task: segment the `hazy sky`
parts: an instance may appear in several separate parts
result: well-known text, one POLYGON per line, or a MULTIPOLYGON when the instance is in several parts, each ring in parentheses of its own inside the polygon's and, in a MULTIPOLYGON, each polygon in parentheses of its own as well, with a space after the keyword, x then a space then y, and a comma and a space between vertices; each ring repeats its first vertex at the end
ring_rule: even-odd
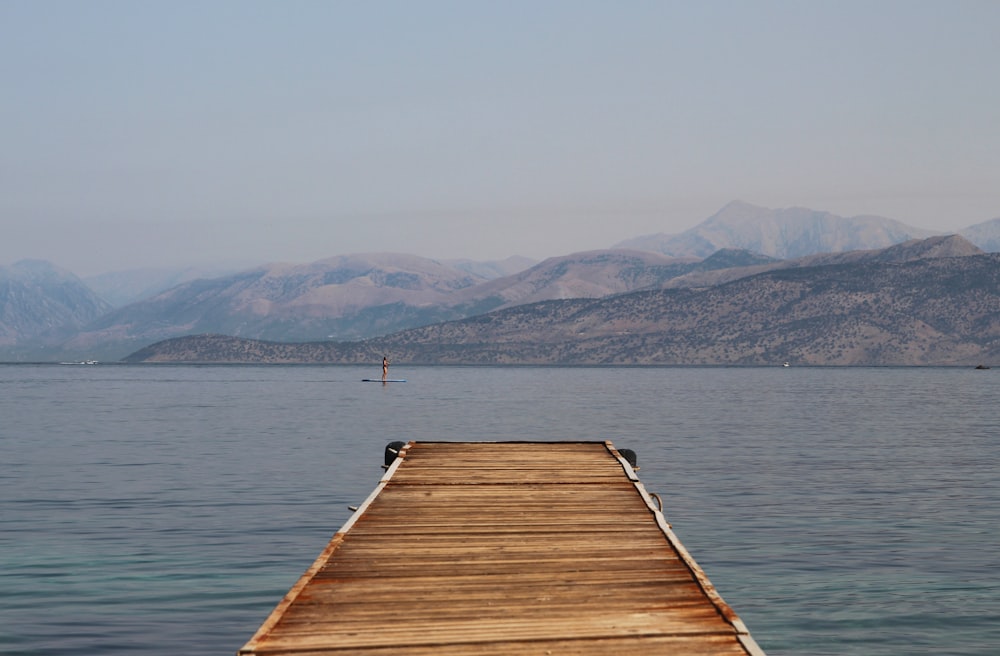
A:
POLYGON ((0 266, 25 258, 43 258, 82 276, 136 267, 203 263, 306 262, 343 253, 393 251, 433 257, 489 259, 518 254, 538 258, 609 246, 628 237, 691 228, 734 199, 770 207, 804 206, 848 216, 874 213, 923 228, 952 231, 1000 216, 1000 4, 996 0, 662 1, 308 1, 0 0, 0 266))

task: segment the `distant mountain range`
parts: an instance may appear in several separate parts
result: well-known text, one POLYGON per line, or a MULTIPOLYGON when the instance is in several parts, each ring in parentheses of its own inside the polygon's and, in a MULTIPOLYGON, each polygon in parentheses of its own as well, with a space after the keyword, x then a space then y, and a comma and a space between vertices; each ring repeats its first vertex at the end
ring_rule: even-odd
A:
MULTIPOLYGON (((646 290, 701 290, 780 269, 873 265, 872 257, 895 258, 888 246, 927 237, 928 232, 876 217, 845 218, 804 209, 770 210, 734 202, 693 229, 676 236, 657 235, 624 242, 613 249, 553 257, 537 264, 520 257, 490 264, 465 261, 440 262, 405 254, 344 255, 302 265, 274 264, 220 275, 205 271, 111 274, 87 281, 102 291, 103 298, 77 277, 45 263, 20 263, 0 270, 0 360, 118 359, 153 342, 185 335, 208 333, 263 341, 302 342, 328 340, 360 342, 422 326, 436 325, 551 300, 596 299, 646 290)), ((982 252, 966 240, 936 238, 905 246, 924 249, 921 259, 971 256, 982 252)), ((986 245, 1000 244, 999 219, 964 230, 986 245)))
MULTIPOLYGON (((734 201, 697 226, 677 235, 658 234, 629 239, 614 247, 646 250, 679 257, 706 257, 723 248, 743 249, 781 259, 801 257, 809 254, 885 248, 904 241, 929 237, 941 233, 912 227, 890 219, 875 216, 841 217, 830 213, 803 208, 770 209, 734 201)), ((994 237, 1000 236, 1000 220, 993 232, 994 237)))
POLYGON ((5 353, 8 359, 17 360, 44 351, 46 345, 58 344, 70 338, 86 326, 111 310, 111 306, 90 289, 75 275, 43 261, 24 260, 7 267, 0 267, 0 353, 5 353))
POLYGON ((189 336, 156 343, 126 358, 132 362, 287 362, 374 363, 387 353, 394 363, 538 364, 835 365, 974 365, 996 362, 1000 355, 1000 254, 984 254, 959 236, 920 240, 826 264, 796 263, 705 288, 653 289, 596 298, 576 298, 519 305, 470 318, 402 331, 385 337, 349 343, 326 342, 301 344, 263 342, 216 335, 189 336), (934 257, 935 252, 970 254, 934 257))
POLYGON ((186 267, 177 269, 166 268, 140 269, 112 272, 83 278, 86 285, 114 308, 122 307, 131 303, 149 298, 184 283, 199 279, 220 277, 237 273, 240 269, 216 267, 186 267))

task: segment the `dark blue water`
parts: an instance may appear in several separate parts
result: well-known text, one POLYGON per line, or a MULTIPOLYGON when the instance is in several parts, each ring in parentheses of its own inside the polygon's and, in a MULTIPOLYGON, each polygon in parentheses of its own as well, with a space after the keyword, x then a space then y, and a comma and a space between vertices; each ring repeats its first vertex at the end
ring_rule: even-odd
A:
POLYGON ((0 652, 7 654, 232 654, 243 644, 381 476, 382 448, 391 440, 609 439, 638 453, 643 484, 663 497, 674 530, 768 654, 1000 654, 1000 403, 1000 378, 994 370, 901 368, 392 368, 410 382, 385 386, 359 382, 381 371, 373 368, 289 366, 0 366, 0 371, 0 652))

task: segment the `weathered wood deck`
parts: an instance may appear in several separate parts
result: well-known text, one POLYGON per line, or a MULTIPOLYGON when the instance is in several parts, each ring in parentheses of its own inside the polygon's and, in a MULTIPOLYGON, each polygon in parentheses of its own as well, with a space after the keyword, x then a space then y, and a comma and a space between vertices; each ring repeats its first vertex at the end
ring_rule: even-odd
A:
POLYGON ((355 654, 377 655, 530 654, 763 654, 737 616, 723 601, 674 534, 629 465, 608 442, 542 443, 476 443, 410 442, 370 496, 342 528, 239 653, 246 655, 296 654, 300 656, 355 654))

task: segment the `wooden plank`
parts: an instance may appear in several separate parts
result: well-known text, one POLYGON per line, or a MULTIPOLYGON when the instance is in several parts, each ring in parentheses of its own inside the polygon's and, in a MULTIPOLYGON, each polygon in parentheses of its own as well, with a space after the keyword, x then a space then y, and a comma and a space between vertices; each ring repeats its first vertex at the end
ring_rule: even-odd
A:
POLYGON ((417 442, 408 444, 361 508, 340 531, 242 650, 240 654, 391 654, 514 654, 525 653, 762 654, 735 613, 722 600, 675 536, 631 469, 610 443, 562 442, 467 443, 417 442))
MULTIPOLYGON (((748 651, 724 637, 708 636, 687 637, 683 636, 639 636, 627 637, 573 639, 534 639, 529 642, 503 640, 472 643, 421 645, 408 646, 402 653, 397 646, 375 646, 366 648, 362 653, 366 656, 392 656, 403 653, 409 656, 461 656, 471 654, 479 656, 509 656, 513 654, 558 654, 562 656, 606 656, 610 654, 678 654, 686 656, 713 656, 746 655, 748 651)), ((276 655, 315 656, 334 656, 350 653, 359 653, 353 648, 333 648, 300 651, 268 652, 276 655)))

